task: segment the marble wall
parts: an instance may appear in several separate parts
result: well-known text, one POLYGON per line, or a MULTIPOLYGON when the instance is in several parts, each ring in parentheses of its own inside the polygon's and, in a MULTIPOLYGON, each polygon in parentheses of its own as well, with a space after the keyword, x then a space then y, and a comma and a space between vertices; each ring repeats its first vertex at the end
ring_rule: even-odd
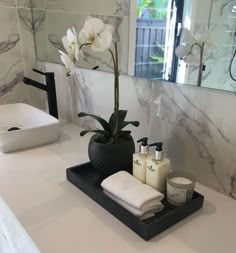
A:
POLYGON ((166 146, 168 156, 172 161, 173 169, 178 170, 185 169, 193 172, 197 177, 199 182, 231 197, 236 199, 236 169, 235 165, 236 143, 235 126, 236 122, 236 118, 230 109, 236 107, 236 99, 235 94, 210 90, 201 88, 200 89, 193 87, 179 86, 163 83, 153 83, 151 92, 152 96, 151 123, 150 121, 151 129, 150 134, 152 139, 163 140, 166 146))
POLYGON ((5 104, 9 103, 22 102, 30 103, 39 106, 40 104, 40 93, 28 87, 22 83, 24 73, 30 76, 33 76, 31 71, 36 61, 34 41, 32 25, 32 19, 30 7, 28 0, 0 0, 0 64, 1 68, 0 75, 0 104, 5 104))
MULTIPOLYGON (((139 128, 132 128, 132 134, 135 140, 146 135, 150 137, 150 142, 161 141, 165 142, 166 153, 172 162, 172 168, 175 170, 188 170, 193 172, 196 176, 199 182, 233 198, 236 198, 236 137, 235 133, 236 117, 232 110, 236 107, 236 98, 234 93, 230 93, 203 88, 199 88, 190 86, 179 86, 169 83, 134 78, 126 76, 121 76, 120 80, 121 92, 121 109, 128 109, 128 120, 139 120, 141 124, 139 128)), ((67 78, 63 66, 49 63, 44 66, 49 71, 54 71, 56 75, 57 90, 58 94, 59 113, 61 117, 87 128, 94 128, 94 121, 81 121, 77 117, 77 113, 81 111, 97 114, 108 119, 112 111, 113 105, 113 75, 108 73, 78 69, 76 73, 73 77, 67 78)))
MULTIPOLYGON (((77 32, 80 31, 87 17, 90 16, 96 17, 102 19, 105 23, 112 24, 115 28, 114 37, 113 35, 114 40, 118 42, 118 48, 120 63, 120 70, 123 74, 128 72, 128 52, 129 16, 129 0, 102 0, 98 1, 88 0, 87 1, 81 0, 69 0, 65 1, 61 0, 45 0, 34 4, 33 17, 35 26, 36 45, 38 60, 56 63, 61 63, 58 50, 65 50, 61 40, 66 34, 67 29, 74 27, 77 32)), ((84 57, 80 58, 79 66, 90 69, 99 66, 100 70, 111 72, 113 67, 112 59, 109 52, 103 53, 93 53, 90 48, 83 47, 84 57)))

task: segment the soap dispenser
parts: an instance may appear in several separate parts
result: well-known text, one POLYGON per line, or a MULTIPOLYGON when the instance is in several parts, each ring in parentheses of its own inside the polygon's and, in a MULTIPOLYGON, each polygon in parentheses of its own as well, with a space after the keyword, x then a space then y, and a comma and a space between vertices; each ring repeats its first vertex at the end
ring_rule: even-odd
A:
POLYGON ((158 191, 162 193, 166 193, 166 187, 167 177, 170 171, 170 160, 164 157, 163 143, 159 142, 158 143, 154 143, 149 146, 155 146, 156 148, 154 152, 154 156, 151 158, 147 160, 146 169, 146 184, 147 184, 154 188, 158 191))
POLYGON ((139 152, 135 153, 133 156, 133 176, 137 179, 143 183, 146 183, 146 163, 147 159, 151 157, 150 153, 149 152, 148 138, 146 137, 145 137, 141 139, 136 142, 141 143, 139 152))

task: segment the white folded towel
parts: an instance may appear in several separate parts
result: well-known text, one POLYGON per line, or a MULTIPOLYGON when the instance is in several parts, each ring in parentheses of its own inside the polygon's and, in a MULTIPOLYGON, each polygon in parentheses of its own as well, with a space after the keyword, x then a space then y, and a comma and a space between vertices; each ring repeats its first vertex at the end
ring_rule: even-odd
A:
POLYGON ((157 191, 151 187, 147 185, 142 183, 135 178, 127 172, 121 171, 105 179, 101 184, 103 189, 131 207, 139 210, 144 213, 153 208, 153 206, 157 205, 163 200, 164 196, 163 194, 157 191))
POLYGON ((164 206, 161 202, 155 203, 154 202, 152 207, 151 205, 148 209, 144 210, 137 209, 129 205, 125 202, 108 192, 109 191, 104 190, 104 193, 110 198, 123 207, 134 215, 138 217, 143 220, 154 216, 155 214, 163 210, 164 208, 164 206))

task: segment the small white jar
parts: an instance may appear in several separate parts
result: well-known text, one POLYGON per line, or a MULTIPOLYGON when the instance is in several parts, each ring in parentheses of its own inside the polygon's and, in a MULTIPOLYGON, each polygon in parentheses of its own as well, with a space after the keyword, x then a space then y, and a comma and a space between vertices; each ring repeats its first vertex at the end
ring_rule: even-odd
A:
POLYGON ((195 177, 190 173, 183 171, 174 171, 176 172, 172 172, 168 175, 167 182, 167 199, 169 203, 176 206, 180 206, 192 200, 194 190, 196 181, 195 177))

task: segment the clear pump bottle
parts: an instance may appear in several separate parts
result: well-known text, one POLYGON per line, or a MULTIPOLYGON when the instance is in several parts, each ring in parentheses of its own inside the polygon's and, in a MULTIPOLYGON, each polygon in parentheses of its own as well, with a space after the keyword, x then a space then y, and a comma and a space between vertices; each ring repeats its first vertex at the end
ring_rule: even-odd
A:
POLYGON ((153 157, 147 160, 146 169, 146 183, 160 192, 165 193, 166 191, 166 187, 167 177, 170 172, 170 160, 164 157, 163 143, 159 142, 160 143, 154 143, 149 146, 156 146, 155 152, 153 157))
POLYGON ((151 155, 149 151, 148 139, 149 138, 145 137, 141 139, 136 142, 141 143, 139 152, 135 153, 133 156, 133 176, 137 179, 143 183, 146 183, 146 163, 147 159, 151 157, 151 155))

